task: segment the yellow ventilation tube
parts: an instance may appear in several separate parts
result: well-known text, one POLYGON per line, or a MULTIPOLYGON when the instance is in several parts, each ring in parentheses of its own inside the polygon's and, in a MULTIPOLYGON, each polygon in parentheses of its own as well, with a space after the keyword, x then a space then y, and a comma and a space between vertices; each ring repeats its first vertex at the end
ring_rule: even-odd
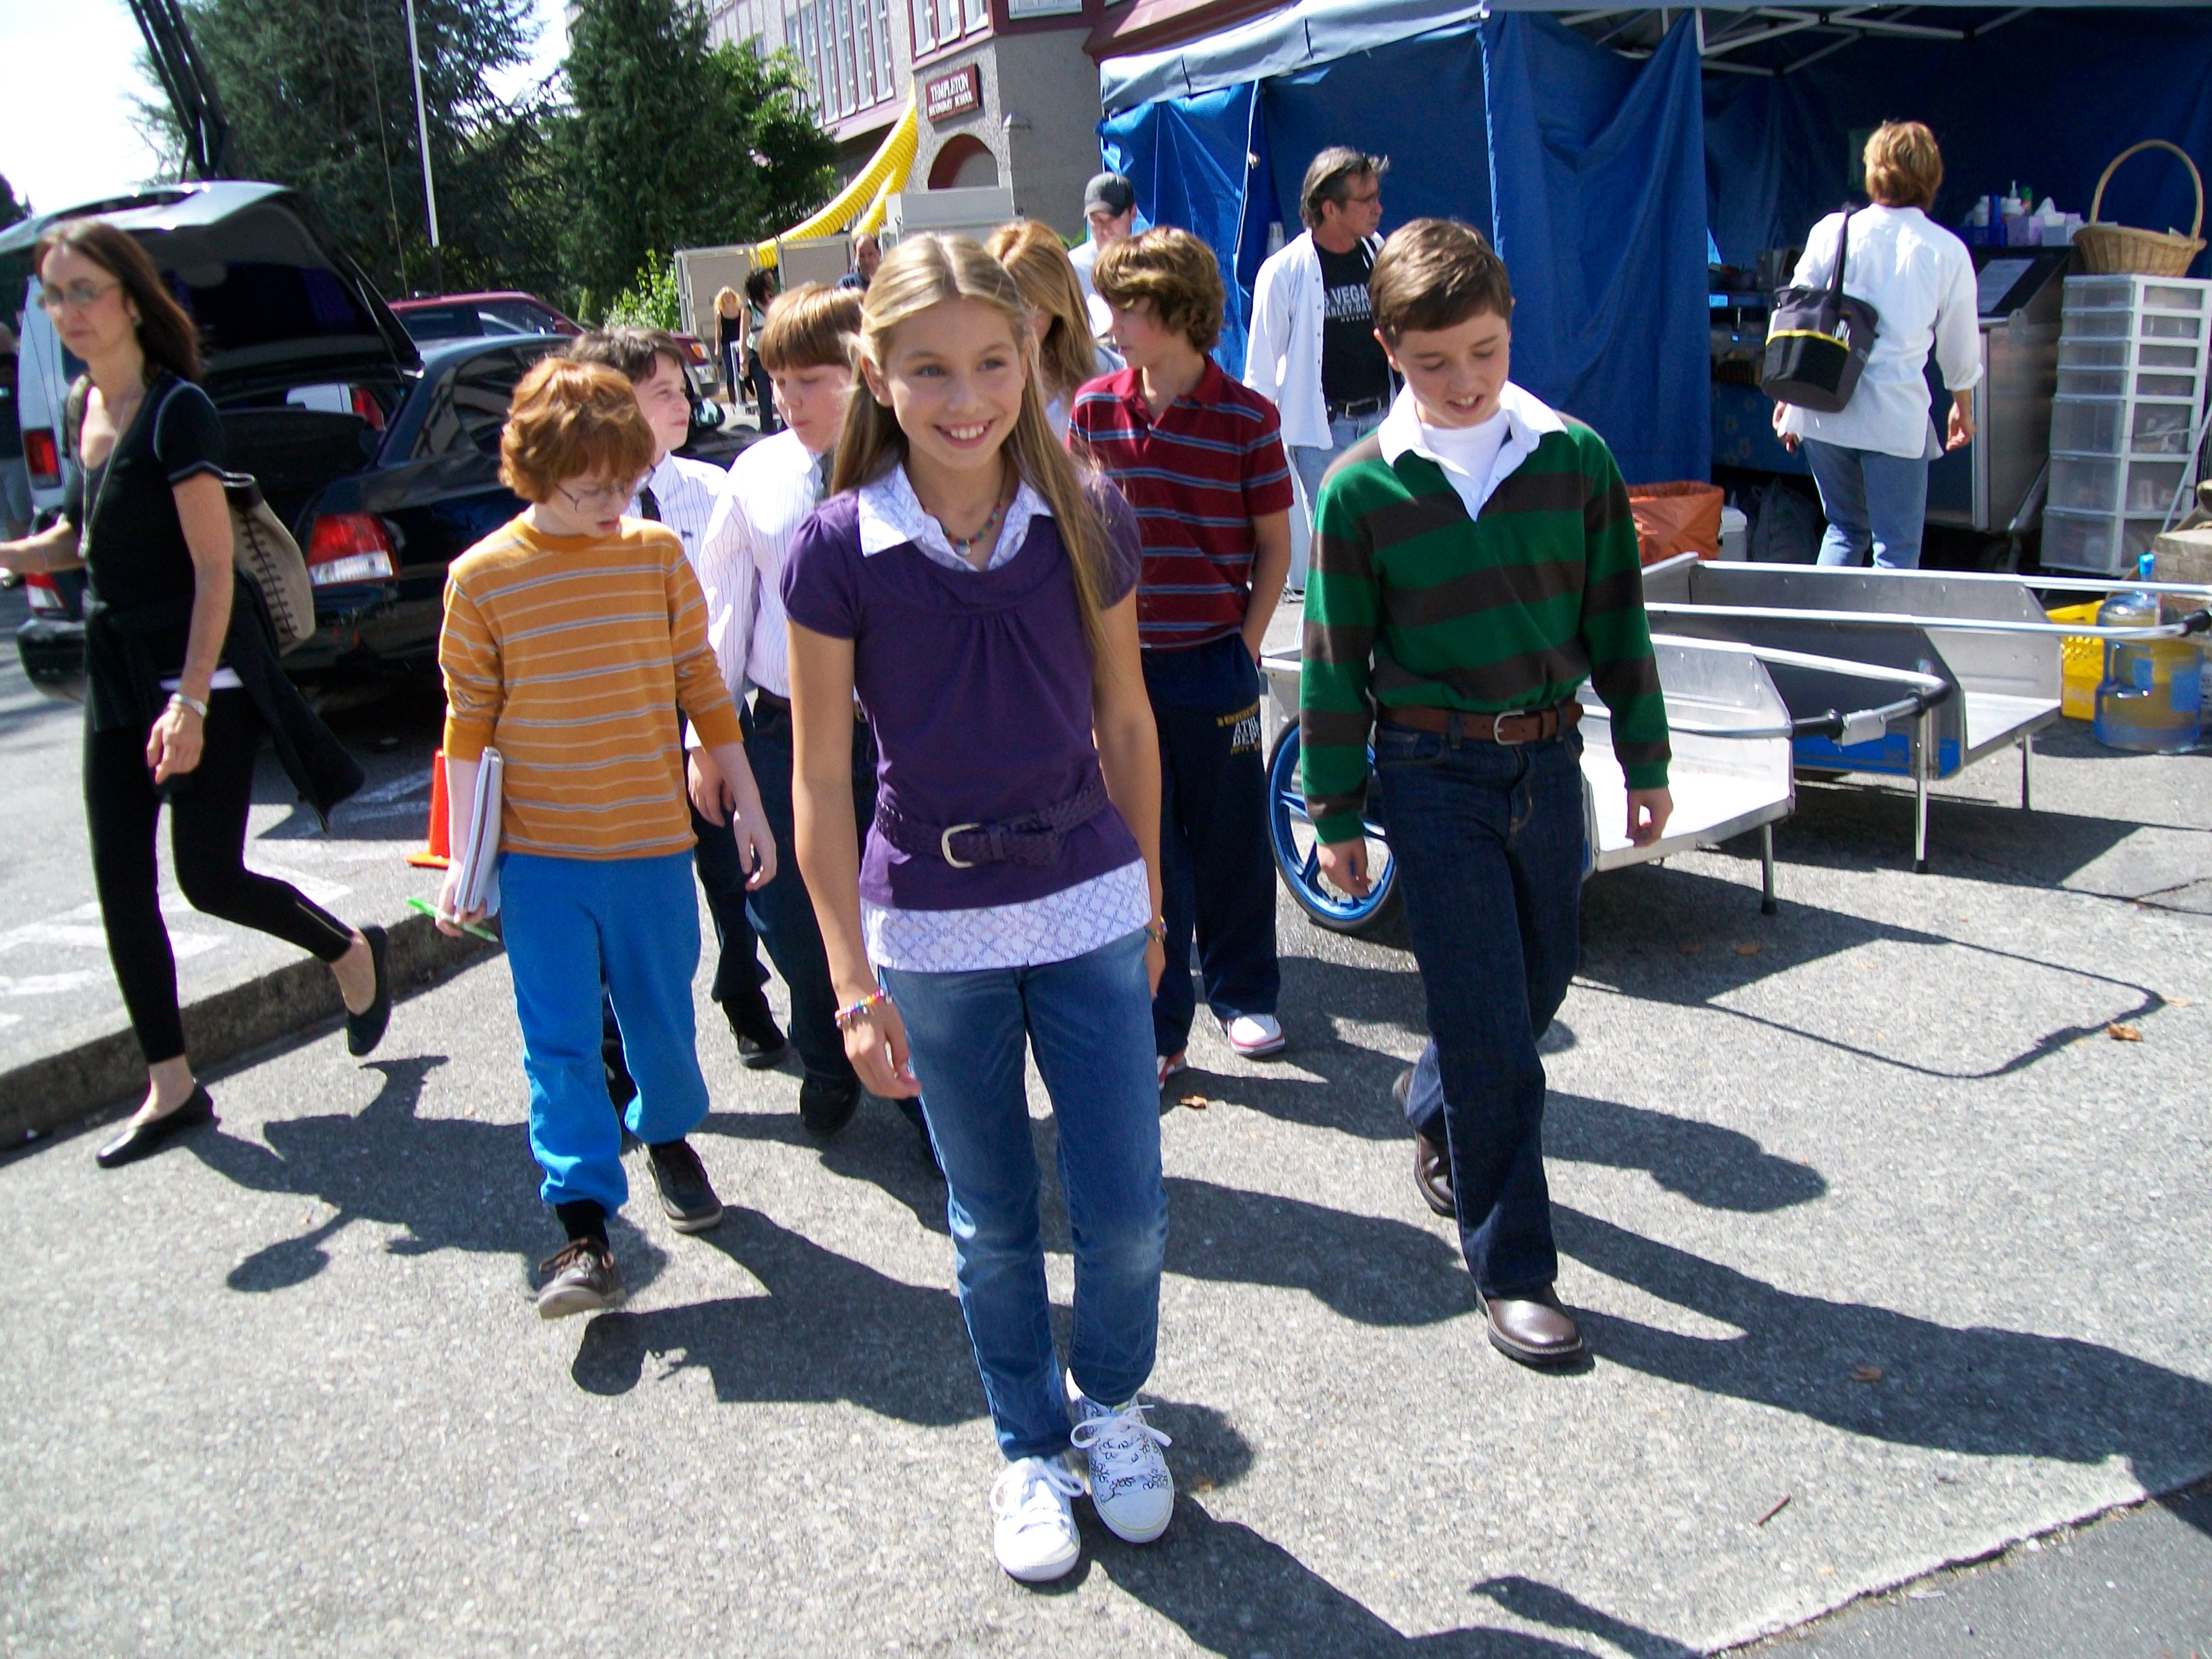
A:
POLYGON ((772 239, 757 244, 753 252, 756 266, 774 267, 778 262, 778 243, 830 234, 849 227, 870 234, 880 229, 885 219, 889 196, 902 189, 911 170, 918 146, 920 115, 917 104, 911 101, 872 159, 830 203, 812 216, 772 239))

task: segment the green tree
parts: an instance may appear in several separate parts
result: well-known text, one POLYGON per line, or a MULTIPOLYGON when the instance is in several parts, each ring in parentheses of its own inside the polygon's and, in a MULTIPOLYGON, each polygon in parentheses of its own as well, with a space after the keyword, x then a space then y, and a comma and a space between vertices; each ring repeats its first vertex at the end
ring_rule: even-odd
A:
MULTIPOLYGON (((431 270, 404 0, 185 0, 188 24, 232 125, 236 156, 247 175, 292 185, 309 198, 331 234, 388 295, 429 286, 431 270)), ((543 197, 553 169, 547 150, 552 98, 544 87, 510 104, 493 89, 492 76, 525 64, 534 33, 531 0, 416 0, 446 285, 561 288, 557 234, 543 197)), ((174 153, 181 146, 173 111, 151 100, 143 106, 156 133, 174 153)))
POLYGON ((783 54, 764 58, 752 42, 707 50, 707 17, 695 0, 584 0, 571 33, 566 76, 573 106, 556 132, 570 186, 567 265, 591 292, 605 295, 646 279, 648 262, 680 246, 728 244, 763 237, 813 210, 831 192, 834 145, 807 112, 797 62, 783 54))
POLYGON ((13 224, 28 216, 33 210, 27 201, 19 200, 5 175, 0 175, 0 227, 13 224))

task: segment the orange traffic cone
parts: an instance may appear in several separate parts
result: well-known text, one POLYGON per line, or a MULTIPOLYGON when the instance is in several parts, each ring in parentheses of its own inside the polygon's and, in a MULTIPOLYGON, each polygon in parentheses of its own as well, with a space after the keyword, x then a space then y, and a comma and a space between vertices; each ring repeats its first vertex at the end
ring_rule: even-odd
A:
POLYGON ((442 869, 450 866, 447 788, 441 749, 434 752, 430 803, 425 848, 408 855, 407 861, 412 866, 442 869))

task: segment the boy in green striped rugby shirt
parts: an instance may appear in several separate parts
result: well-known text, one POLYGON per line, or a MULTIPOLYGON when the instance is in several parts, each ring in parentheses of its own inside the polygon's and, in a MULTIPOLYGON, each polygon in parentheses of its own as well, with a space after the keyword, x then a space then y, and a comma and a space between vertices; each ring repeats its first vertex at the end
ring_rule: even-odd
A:
POLYGON ((1432 1039, 1395 1091, 1415 1130, 1417 1182, 1432 1209, 1455 1215, 1495 1347, 1527 1364, 1556 1364, 1579 1358, 1583 1339, 1553 1291, 1557 1267, 1540 1144, 1546 1081, 1536 1044, 1562 1002, 1577 963, 1584 828, 1577 686, 1588 677, 1612 710, 1614 748, 1626 777, 1628 831, 1639 845, 1657 840, 1670 811, 1665 714, 1642 598, 1637 538, 1622 477, 1602 440, 1509 381, 1511 295, 1506 269, 1479 233, 1455 222, 1425 218, 1401 228, 1382 247, 1370 280, 1376 333, 1405 385, 1382 426, 1334 464, 1321 489, 1304 627, 1301 726, 1304 788, 1327 879, 1356 896, 1370 890, 1364 831, 1370 733, 1432 1039))

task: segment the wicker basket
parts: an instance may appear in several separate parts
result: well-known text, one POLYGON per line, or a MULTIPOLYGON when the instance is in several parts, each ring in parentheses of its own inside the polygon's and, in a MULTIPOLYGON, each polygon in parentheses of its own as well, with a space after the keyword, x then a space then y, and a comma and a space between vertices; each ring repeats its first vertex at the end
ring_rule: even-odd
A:
POLYGON ((2189 167, 2197 193, 2197 214, 2189 235, 2096 222, 2084 224, 2073 239, 2081 271, 2087 274, 2135 274, 2159 276, 2182 276, 2207 243, 2199 236, 2204 216, 2204 181, 2192 159, 2177 145, 2161 139, 2144 140, 2121 152, 2104 170, 2091 204, 2090 219, 2096 222, 2106 187, 2121 163, 2145 149, 2161 148, 2173 152, 2189 167))

